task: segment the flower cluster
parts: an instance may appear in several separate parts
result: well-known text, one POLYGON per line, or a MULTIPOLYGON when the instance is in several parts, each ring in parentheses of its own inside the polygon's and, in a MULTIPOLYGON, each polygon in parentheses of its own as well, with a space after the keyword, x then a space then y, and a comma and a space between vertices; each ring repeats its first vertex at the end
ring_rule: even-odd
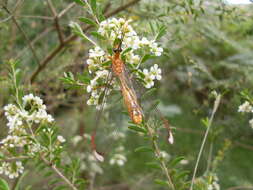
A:
POLYGON ((117 152, 112 156, 109 162, 111 165, 115 165, 122 166, 126 163, 127 159, 123 153, 124 151, 124 147, 122 146, 120 146, 114 150, 117 152))
MULTIPOLYGON (((39 153, 47 150, 47 147, 44 147, 37 139, 38 134, 33 132, 33 127, 40 126, 45 125, 43 124, 50 125, 54 121, 53 117, 47 113, 46 109, 46 105, 44 104, 42 99, 32 94, 23 96, 22 101, 17 104, 18 105, 10 104, 4 107, 5 115, 7 119, 8 134, 6 138, 2 139, 0 142, 2 151, 8 153, 8 157, 12 156, 18 159, 20 155, 28 158, 36 156, 38 152, 39 153)), ((17 161, 18 162, 3 162, 0 166, 0 174, 2 173, 6 175, 10 178, 18 177, 20 173, 22 173, 24 169, 21 162, 17 161)), ((60 148, 60 145, 66 141, 62 136, 57 136, 56 141, 56 147, 60 148)), ((53 130, 50 128, 44 128, 40 133, 53 135, 53 130)), ((51 148, 54 149, 54 147, 51 148)))
POLYGON ((4 162, 0 163, 0 174, 3 174, 7 176, 11 179, 15 178, 19 176, 19 174, 22 174, 24 170, 24 168, 22 164, 22 162, 18 161, 12 163, 6 162, 4 162))
MULTIPOLYGON (((246 101, 241 105, 240 106, 239 105, 238 112, 247 113, 252 113, 253 111, 253 107, 251 103, 247 101, 246 101)), ((253 128, 253 118, 250 120, 249 121, 250 127, 253 128)))
MULTIPOLYGON (((116 44, 121 44, 122 52, 121 57, 125 64, 129 66, 128 70, 135 74, 135 77, 140 79, 143 83, 146 88, 150 88, 154 86, 154 80, 161 80, 161 70, 157 64, 153 65, 150 69, 142 69, 140 68, 143 61, 143 57, 146 55, 162 56, 163 48, 159 46, 155 40, 149 40, 145 37, 139 37, 136 32, 130 24, 132 20, 126 20, 122 18, 116 19, 117 18, 112 18, 101 22, 98 29, 98 33, 108 41, 102 45, 107 44, 107 47, 104 48, 97 46, 89 50, 89 57, 87 60, 88 70, 92 77, 88 86, 87 87, 87 92, 90 93, 90 97, 86 104, 90 105, 94 105, 100 108, 100 104, 103 103, 99 101, 101 96, 104 95, 104 90, 108 83, 110 76, 109 76, 111 65, 110 67, 111 62, 110 57, 113 53, 109 50, 115 47, 115 42, 117 42, 116 44)), ((116 82, 115 78, 109 81, 110 90, 107 91, 107 96, 111 91, 113 89, 118 91, 119 87, 116 82)))
POLYGON ((52 116, 46 112, 46 107, 43 103, 42 99, 33 95, 34 94, 28 94, 30 95, 25 95, 22 99, 22 105, 17 106, 13 104, 10 104, 4 107, 5 115, 8 121, 7 125, 9 129, 7 137, 1 141, 1 144, 3 144, 3 146, 12 148, 17 147, 25 147, 23 146, 28 145, 32 144, 31 140, 27 137, 27 133, 28 127, 32 125, 34 123, 38 124, 41 123, 52 123, 54 120, 52 116))
POLYGON ((245 113, 253 112, 253 108, 251 104, 247 101, 246 101, 241 105, 239 106, 238 111, 239 112, 247 112, 245 113))

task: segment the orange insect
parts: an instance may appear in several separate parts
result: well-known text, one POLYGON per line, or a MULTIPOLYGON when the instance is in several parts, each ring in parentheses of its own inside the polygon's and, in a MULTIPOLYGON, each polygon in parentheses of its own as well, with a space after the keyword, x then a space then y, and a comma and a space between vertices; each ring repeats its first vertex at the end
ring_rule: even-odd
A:
POLYGON ((131 89, 129 84, 126 82, 131 80, 127 77, 125 69, 125 65, 122 59, 121 58, 121 50, 120 44, 117 49, 114 49, 114 56, 111 58, 112 62, 112 69, 114 74, 119 78, 121 90, 125 105, 126 106, 130 117, 135 124, 139 124, 142 122, 143 118, 142 110, 138 103, 136 94, 135 93, 132 87, 131 89))

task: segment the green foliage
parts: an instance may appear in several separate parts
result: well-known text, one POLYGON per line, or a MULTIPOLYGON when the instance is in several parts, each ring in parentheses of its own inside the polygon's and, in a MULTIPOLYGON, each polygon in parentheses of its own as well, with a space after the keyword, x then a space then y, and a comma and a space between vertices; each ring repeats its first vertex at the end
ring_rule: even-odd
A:
MULTIPOLYGON (((136 190, 171 189, 166 173, 167 170, 177 190, 189 190, 193 171, 203 135, 210 122, 210 116, 213 103, 212 91, 215 90, 223 95, 220 107, 215 116, 200 162, 193 190, 205 190, 213 181, 215 173, 219 179, 220 189, 227 189, 245 185, 252 186, 253 174, 249 167, 252 159, 252 130, 249 125, 252 113, 238 113, 238 106, 246 101, 253 102, 252 89, 252 40, 253 36, 252 5, 242 6, 230 6, 217 1, 141 1, 126 8, 123 6, 131 1, 97 0, 51 1, 58 15, 59 30, 46 1, 22 1, 16 6, 17 1, 8 0, 6 5, 26 34, 42 65, 36 63, 26 38, 4 9, 0 9, 0 76, 0 100, 1 108, 10 103, 22 105, 22 95, 32 92, 42 97, 50 113, 55 117, 57 126, 53 125, 53 133, 42 133, 50 127, 46 125, 34 126, 34 133, 38 135, 38 140, 46 149, 43 155, 50 163, 42 162, 39 155, 24 161, 26 171, 19 180, 15 190, 44 189, 69 189, 61 178, 50 167, 55 166, 79 189, 91 188, 96 189, 121 187, 136 190), (98 22, 105 20, 105 15, 132 19, 132 25, 141 37, 158 40, 164 49, 163 56, 159 58, 144 52, 139 62, 149 65, 157 63, 162 70, 162 80, 155 83, 155 89, 143 90, 137 83, 144 83, 145 74, 139 72, 135 89, 140 96, 142 108, 145 115, 145 121, 139 125, 132 124, 122 104, 120 92, 113 91, 103 112, 98 120, 94 109, 87 106, 87 86, 91 80, 88 75, 86 62, 91 44, 98 44, 107 49, 108 43, 103 36, 93 30, 82 30, 88 26, 98 29, 98 22), (93 160, 90 135, 97 126, 96 121, 100 120, 96 136, 97 150, 106 158, 102 164, 93 160), (159 116, 157 109, 164 115, 173 131, 175 143, 170 146, 167 141, 168 132, 159 116), (50 150, 50 144, 55 142, 59 132, 68 140, 63 145, 61 150, 50 150), (110 159, 116 154, 124 155, 127 160, 124 165, 110 164, 110 159), (169 153, 168 158, 156 152, 156 145, 161 152, 169 153), (39 73, 31 84, 31 77, 38 69, 39 73), (59 38, 59 33, 63 34, 63 44, 59 38), (72 6, 73 1, 78 5, 72 6), (123 151, 118 147, 124 147, 123 151)), ((8 134, 3 109, 0 109, 1 129, 0 140, 4 139, 8 134)), ((10 189, 6 181, 0 179, 0 189, 10 189)), ((121 59, 127 60, 126 55, 133 49, 129 48, 121 52, 121 59)), ((137 72, 131 64, 127 63, 131 75, 137 72)), ((0 160, 8 159, 6 155, 0 150, 0 160)), ((105 61, 102 66, 111 66, 111 61, 105 61)), ((11 153, 18 156, 18 152, 10 149, 11 153)), ((98 100, 100 101, 105 97, 103 93, 98 100)), ((14 181, 8 181, 11 188, 14 181)), ((113 56, 112 47, 109 51, 113 56)))
POLYGON ((4 179, 0 178, 0 189, 3 190, 10 190, 9 186, 8 185, 8 184, 4 179))

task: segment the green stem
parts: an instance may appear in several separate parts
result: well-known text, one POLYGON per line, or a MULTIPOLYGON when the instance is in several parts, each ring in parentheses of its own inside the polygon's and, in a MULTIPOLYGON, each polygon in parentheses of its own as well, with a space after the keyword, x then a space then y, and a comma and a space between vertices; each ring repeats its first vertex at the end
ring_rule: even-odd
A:
POLYGON ((162 159, 161 158, 160 150, 156 140, 151 129, 148 125, 145 125, 145 126, 148 131, 148 133, 152 140, 150 141, 152 141, 152 145, 155 151, 155 155, 158 159, 160 163, 160 165, 167 178, 169 184, 172 189, 173 190, 175 190, 175 186, 174 185, 171 177, 169 173, 169 171, 164 160, 162 159))
POLYGON ((213 109, 212 114, 209 120, 206 132, 205 133, 201 146, 197 159, 194 170, 193 176, 191 182, 190 190, 193 190, 193 187, 196 175, 197 170, 201 156, 203 152, 205 143, 207 139, 207 137, 209 133, 213 120, 215 114, 218 108, 220 103, 221 95, 218 95, 216 98, 213 109))

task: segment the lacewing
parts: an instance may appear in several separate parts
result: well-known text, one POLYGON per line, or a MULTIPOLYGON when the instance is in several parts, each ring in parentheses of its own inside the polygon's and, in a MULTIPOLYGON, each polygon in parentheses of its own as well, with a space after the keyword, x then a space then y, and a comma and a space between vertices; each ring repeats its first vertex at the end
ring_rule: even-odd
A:
POLYGON ((120 47, 116 49, 114 49, 114 56, 111 58, 112 62, 112 70, 114 74, 118 77, 120 84, 121 91, 123 98, 125 106, 127 107, 128 113, 131 119, 135 124, 139 124, 142 122, 143 118, 142 110, 138 102, 137 97, 134 90, 131 86, 129 82, 127 82, 131 80, 126 73, 125 69, 125 65, 122 59, 120 54, 122 50, 121 49, 120 47))

